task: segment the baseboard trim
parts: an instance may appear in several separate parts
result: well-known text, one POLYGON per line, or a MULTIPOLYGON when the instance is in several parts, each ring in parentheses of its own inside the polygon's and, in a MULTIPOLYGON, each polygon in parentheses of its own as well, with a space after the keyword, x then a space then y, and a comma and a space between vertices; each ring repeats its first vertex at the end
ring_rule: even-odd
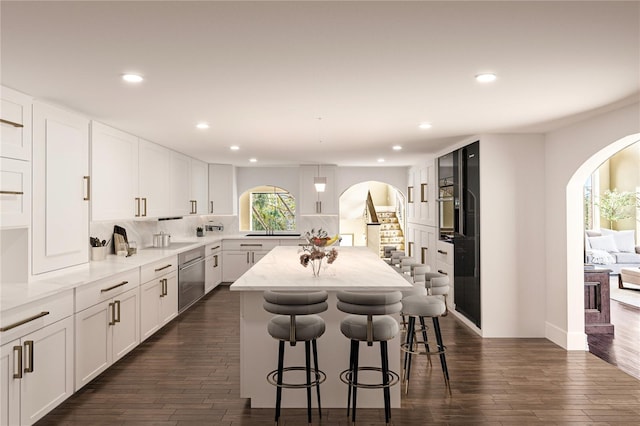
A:
POLYGON ((575 350, 580 351, 588 351, 587 340, 587 336, 584 332, 580 333, 569 333, 555 325, 545 321, 545 338, 565 349, 569 351, 575 350))

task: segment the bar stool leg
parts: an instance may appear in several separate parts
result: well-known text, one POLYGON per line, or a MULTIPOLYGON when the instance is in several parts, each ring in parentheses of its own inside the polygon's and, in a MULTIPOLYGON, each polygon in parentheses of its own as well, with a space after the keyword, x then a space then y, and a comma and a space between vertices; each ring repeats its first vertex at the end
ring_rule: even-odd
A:
MULTIPOLYGON (((352 374, 353 383, 358 383, 358 376, 359 354, 359 341, 354 340, 354 358, 352 374)), ((352 422, 355 426, 356 416, 357 389, 357 386, 353 385, 353 398, 352 402, 353 406, 352 411, 352 422)))
POLYGON ((443 343, 442 338, 438 317, 433 317, 434 331, 435 331, 438 348, 438 350, 440 353, 440 359, 444 378, 446 386, 450 396, 451 396, 451 390, 450 386, 448 370, 446 361, 445 350, 443 343))
MULTIPOLYGON (((318 364, 317 347, 317 343, 316 339, 312 339, 312 346, 314 361, 314 365, 316 372, 316 381, 320 382, 319 381, 320 377, 319 373, 317 373, 319 370, 318 364)), ((316 387, 317 395, 318 408, 319 414, 319 418, 322 418, 321 401, 320 395, 320 391, 319 382, 316 387)))
MULTIPOLYGON (((355 340, 350 340, 350 351, 349 370, 352 375, 354 362, 355 344, 355 340)), ((352 389, 352 385, 350 383, 348 386, 348 398, 347 417, 349 417, 351 404, 352 389)))
POLYGON ((430 351, 428 342, 427 329, 424 317, 419 318, 422 329, 422 332, 424 344, 427 355, 429 367, 432 367, 432 363, 430 351))
POLYGON ((277 426, 279 420, 281 408, 282 390, 283 373, 284 355, 285 342, 281 340, 279 343, 278 368, 277 377, 277 384, 278 384, 276 392, 276 402, 275 423, 277 426))
POLYGON ((381 341, 380 343, 381 359, 382 373, 384 397, 385 411, 385 421, 388 425, 391 414, 390 403, 390 390, 388 385, 389 381, 388 372, 388 358, 387 341, 381 341))
POLYGON ((305 355, 306 377, 306 382, 307 388, 306 386, 307 400, 307 407, 308 423, 311 424, 311 376, 310 345, 310 341, 306 340, 305 343, 305 355))
POLYGON ((409 319, 409 323, 407 333, 407 340, 406 345, 408 350, 406 353, 405 351, 404 370, 405 394, 408 393, 409 379, 410 375, 410 371, 412 359, 412 355, 409 351, 413 350, 415 330, 415 317, 410 315, 409 319))

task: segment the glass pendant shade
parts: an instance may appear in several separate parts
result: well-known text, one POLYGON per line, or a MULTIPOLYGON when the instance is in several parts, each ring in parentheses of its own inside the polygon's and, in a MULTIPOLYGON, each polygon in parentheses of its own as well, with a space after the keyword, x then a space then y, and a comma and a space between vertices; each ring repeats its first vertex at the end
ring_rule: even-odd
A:
POLYGON ((327 180, 326 177, 315 177, 314 180, 314 185, 317 192, 324 192, 326 187, 327 180))

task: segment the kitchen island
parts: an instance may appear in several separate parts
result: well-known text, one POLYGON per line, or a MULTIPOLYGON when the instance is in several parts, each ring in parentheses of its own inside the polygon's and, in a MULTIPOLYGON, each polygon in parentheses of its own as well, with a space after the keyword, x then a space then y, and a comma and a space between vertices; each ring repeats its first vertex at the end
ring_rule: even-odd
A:
MULTIPOLYGON (((366 247, 338 247, 338 259, 333 264, 324 266, 318 277, 314 277, 310 266, 306 268, 300 264, 300 247, 276 247, 231 285, 231 291, 241 291, 240 304, 240 397, 251 399, 251 407, 266 408, 275 407, 275 388, 267 382, 266 375, 277 367, 278 342, 267 333, 267 323, 273 315, 263 310, 263 290, 288 291, 325 290, 329 293, 328 310, 320 315, 326 322, 326 333, 318 339, 318 367, 326 373, 327 379, 321 386, 322 405, 327 408, 346 407, 347 397, 347 386, 339 380, 339 373, 349 367, 349 340, 340 333, 340 322, 347 314, 336 309, 336 293, 341 290, 362 291, 391 291, 411 288, 411 284, 375 254, 366 247)), ((362 389, 358 394, 358 408, 383 408, 383 391, 362 389)), ((379 344, 375 343, 371 348, 361 344, 360 366, 380 366, 379 344)), ((306 407, 306 393, 299 390, 284 389, 282 407, 306 407)), ((400 335, 388 342, 390 369, 400 374, 400 335)), ((285 352, 285 365, 304 365, 304 345, 292 348, 288 346, 285 352)), ((400 407, 400 385, 391 388, 391 403, 394 408, 400 407)), ((362 373, 360 377, 369 383, 380 383, 380 373, 370 374, 362 373)), ((285 380, 292 382, 304 382, 303 374, 288 373, 285 380)))

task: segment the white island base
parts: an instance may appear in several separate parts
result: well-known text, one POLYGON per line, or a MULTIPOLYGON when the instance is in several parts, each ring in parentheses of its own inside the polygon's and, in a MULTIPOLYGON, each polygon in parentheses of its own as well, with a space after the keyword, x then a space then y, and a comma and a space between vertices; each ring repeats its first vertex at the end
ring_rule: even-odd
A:
MULTIPOLYGON (((321 272, 320 277, 313 277, 310 268, 304 268, 298 263, 298 247, 276 247, 231 286, 231 290, 242 291, 240 302, 240 397, 251 399, 251 408, 275 408, 276 388, 266 380, 266 375, 277 367, 278 341, 267 333, 267 323, 273 315, 263 309, 263 291, 268 289, 284 291, 305 290, 325 290, 329 292, 328 310, 319 315, 326 321, 326 332, 317 340, 319 369, 327 375, 326 381, 320 385, 322 408, 346 408, 348 387, 339 378, 340 372, 347 369, 349 364, 349 340, 340 333, 340 322, 347 314, 336 309, 336 294, 339 290, 368 291, 387 291, 411 288, 410 284, 394 270, 366 248, 339 248, 338 261, 321 272)), ((359 388, 357 406, 361 408, 384 408, 382 389, 365 389, 359 388)), ((375 342, 370 348, 365 343, 360 343, 360 366, 380 367, 380 344, 375 342)), ((282 408, 306 408, 306 391, 302 389, 283 389, 282 408)), ((304 342, 298 342, 295 347, 286 344, 284 366, 304 366, 304 342)), ((400 335, 388 342, 389 368, 401 375, 400 335)), ((369 383, 382 383, 381 372, 362 372, 358 381, 369 383)), ((391 388, 391 408, 400 408, 400 383, 391 388)), ((304 372, 285 373, 284 382, 305 383, 304 372)), ((313 407, 317 404, 314 387, 312 395, 313 407)))

